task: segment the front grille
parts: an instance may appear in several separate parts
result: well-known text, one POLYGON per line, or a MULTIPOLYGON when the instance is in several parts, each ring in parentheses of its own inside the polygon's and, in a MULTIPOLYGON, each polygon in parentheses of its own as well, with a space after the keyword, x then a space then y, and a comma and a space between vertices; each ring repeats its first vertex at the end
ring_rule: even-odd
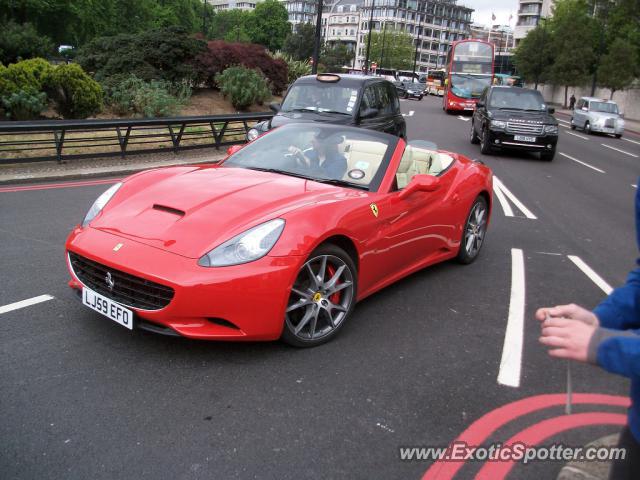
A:
POLYGON ((604 123, 604 126, 608 128, 614 128, 615 124, 615 120, 612 118, 607 118, 604 123))
POLYGON ((507 123, 507 133, 520 134, 541 135, 543 132, 543 125, 531 124, 527 123, 511 121, 507 123))
POLYGON ((158 310, 168 305, 174 296, 174 289, 106 266, 81 256, 73 252, 69 252, 70 263, 73 271, 80 281, 89 288, 125 306, 147 310, 158 310), (109 273, 114 287, 110 289, 106 280, 109 273))

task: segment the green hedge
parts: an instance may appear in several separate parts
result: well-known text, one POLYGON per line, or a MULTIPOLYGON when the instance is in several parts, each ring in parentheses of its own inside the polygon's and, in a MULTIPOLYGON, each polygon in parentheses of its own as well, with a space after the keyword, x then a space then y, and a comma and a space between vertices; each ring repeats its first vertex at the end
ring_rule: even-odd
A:
POLYGON ((256 70, 249 69, 242 67, 230 67, 215 77, 216 83, 223 94, 232 104, 237 110, 243 110, 255 103, 262 104, 271 98, 271 93, 266 79, 256 70))

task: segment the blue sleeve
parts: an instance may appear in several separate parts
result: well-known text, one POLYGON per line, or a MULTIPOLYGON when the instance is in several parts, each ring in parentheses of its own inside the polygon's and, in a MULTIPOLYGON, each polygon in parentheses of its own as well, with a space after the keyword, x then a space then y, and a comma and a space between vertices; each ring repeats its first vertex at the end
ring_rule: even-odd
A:
POLYGON ((616 289, 603 301, 593 310, 598 318, 602 327, 623 330, 635 328, 640 328, 640 268, 636 268, 629 275, 626 282, 623 286, 616 289))
POLYGON ((603 368, 609 372, 631 378, 634 377, 640 377, 640 335, 634 335, 632 336, 619 336, 611 337, 603 341, 598 348, 597 357, 597 363, 603 368))
POLYGON ((325 166, 324 170, 326 175, 333 179, 342 179, 347 169, 347 162, 344 156, 340 155, 332 159, 332 161, 325 166))
MULTIPOLYGON (((616 289, 602 302, 593 310, 603 327, 621 330, 636 328, 640 328, 640 268, 636 268, 629 275, 625 284, 621 287, 616 289)), ((637 190, 635 200, 635 212, 637 243, 639 251, 640 249, 640 189, 637 190)), ((638 265, 640 265, 640 259, 638 259, 638 265)), ((640 178, 638 184, 640 186, 640 178)))

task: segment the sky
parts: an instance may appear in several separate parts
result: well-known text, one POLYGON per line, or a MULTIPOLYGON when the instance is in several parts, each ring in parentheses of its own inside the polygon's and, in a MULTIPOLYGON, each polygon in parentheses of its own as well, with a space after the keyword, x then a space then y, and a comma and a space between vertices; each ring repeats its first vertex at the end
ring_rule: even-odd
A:
POLYGON ((517 19, 517 12, 519 5, 518 0, 458 0, 457 4, 466 6, 474 9, 472 16, 472 22, 489 26, 493 24, 492 19, 492 13, 496 14, 496 24, 506 25, 510 24, 513 28, 517 19), (509 21, 510 14, 514 17, 509 21))

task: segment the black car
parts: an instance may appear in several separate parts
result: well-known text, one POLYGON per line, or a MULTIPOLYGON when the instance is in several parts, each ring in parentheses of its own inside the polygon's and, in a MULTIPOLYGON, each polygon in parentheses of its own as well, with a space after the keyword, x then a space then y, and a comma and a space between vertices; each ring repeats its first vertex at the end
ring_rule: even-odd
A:
POLYGON ((403 87, 407 90, 407 94, 408 98, 415 98, 421 101, 424 95, 425 84, 417 82, 413 82, 407 81, 409 82, 403 82, 403 87))
POLYGON ((541 159, 551 161, 555 155, 558 138, 558 122, 552 115, 555 109, 547 107, 541 94, 536 90, 516 87, 498 86, 493 86, 486 88, 478 100, 471 122, 470 141, 474 144, 480 143, 482 154, 489 154, 495 149, 516 149, 540 152, 541 159))
POLYGON ((398 81, 394 81, 393 83, 396 89, 397 94, 400 98, 407 99, 409 96, 408 92, 406 88, 403 83, 404 82, 398 81))
POLYGON ((380 131, 406 138, 406 124, 400 109, 400 104, 395 86, 389 81, 376 77, 357 75, 320 74, 301 77, 290 86, 281 104, 272 103, 269 107, 277 113, 269 120, 258 123, 247 133, 247 139, 251 141, 268 130, 288 123, 312 121, 316 122, 349 125, 380 131))

